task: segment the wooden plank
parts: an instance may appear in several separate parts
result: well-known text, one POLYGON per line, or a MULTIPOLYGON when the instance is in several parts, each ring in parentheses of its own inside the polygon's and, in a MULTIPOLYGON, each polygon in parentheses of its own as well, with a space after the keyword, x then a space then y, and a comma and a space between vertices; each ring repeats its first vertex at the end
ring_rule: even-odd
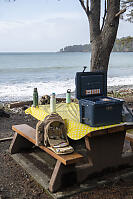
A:
MULTIPOLYGON (((59 155, 55 153, 46 147, 44 146, 39 146, 39 148, 40 148, 46 152, 54 158, 58 160, 64 164, 65 165, 71 164, 76 162, 83 158, 83 156, 75 152, 71 153, 72 154, 63 155, 59 155)), ((35 144, 35 129, 26 124, 22 124, 20 125, 16 125, 12 126, 12 129, 19 134, 24 137, 28 140, 34 144, 35 144)))
POLYGON ((30 141, 34 144, 35 144, 35 129, 26 124, 22 124, 20 125, 16 125, 12 126, 12 130, 16 132, 30 141))
MULTIPOLYGON (((8 108, 12 109, 13 108, 22 107, 26 105, 31 106, 33 103, 32 99, 31 101, 25 101, 17 102, 13 102, 9 104, 8 103, 8 108)), ((65 102, 66 100, 66 98, 56 98, 56 102, 59 103, 65 102)), ((71 99, 72 102, 76 101, 74 100, 76 99, 71 99)))
POLYGON ((29 105, 29 106, 33 104, 33 101, 23 101, 19 102, 15 102, 8 104, 8 108, 13 109, 11 108, 23 107, 21 106, 29 105))
POLYGON ((62 183, 61 176, 62 178, 63 171, 62 171, 64 167, 63 168, 64 165, 59 162, 58 159, 56 165, 52 174, 52 176, 50 180, 49 187, 49 189, 52 193, 55 192, 61 187, 62 183))
POLYGON ((77 179, 77 174, 78 170, 75 168, 75 164, 73 164, 65 166, 59 161, 57 159, 57 162, 53 171, 49 184, 49 189, 51 192, 55 192, 59 190, 62 187, 70 186, 77 183, 78 182, 77 179))
POLYGON ((110 128, 108 128, 108 133, 115 133, 124 131, 125 129, 124 125, 120 126, 122 125, 118 126, 117 126, 110 128))
POLYGON ((107 134, 108 133, 107 129, 101 129, 103 130, 99 130, 93 131, 87 134, 88 137, 99 136, 100 135, 107 134))
POLYGON ((9 153, 13 154, 21 152, 22 150, 26 150, 32 148, 34 144, 28 140, 24 137, 17 133, 15 133, 12 141, 9 148, 9 153))
POLYGON ((115 133, 120 132, 125 130, 125 123, 121 124, 118 124, 120 125, 109 128, 104 129, 100 130, 102 129, 94 131, 93 131, 87 134, 88 137, 90 137, 102 135, 110 133, 115 133))
POLYGON ((55 153, 46 147, 44 146, 39 146, 40 148, 49 154, 56 159, 63 163, 64 165, 68 165, 79 161, 79 160, 83 158, 83 156, 82 155, 75 152, 74 152, 70 154, 63 155, 59 155, 55 153))
POLYGON ((2 138, 1 137, 0 142, 9 141, 7 140, 12 140, 14 138, 12 137, 8 137, 6 138, 2 138))

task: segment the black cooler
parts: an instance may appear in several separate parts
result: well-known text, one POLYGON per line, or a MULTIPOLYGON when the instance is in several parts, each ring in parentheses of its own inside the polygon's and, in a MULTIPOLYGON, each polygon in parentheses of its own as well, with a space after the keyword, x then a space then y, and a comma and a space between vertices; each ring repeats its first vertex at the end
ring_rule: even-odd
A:
POLYGON ((76 97, 79 101, 80 113, 80 122, 86 124, 87 124, 92 127, 104 126, 105 125, 117 124, 121 122, 122 120, 122 106, 124 101, 122 100, 109 97, 107 97, 107 74, 103 72, 77 72, 75 81, 76 85, 76 97))

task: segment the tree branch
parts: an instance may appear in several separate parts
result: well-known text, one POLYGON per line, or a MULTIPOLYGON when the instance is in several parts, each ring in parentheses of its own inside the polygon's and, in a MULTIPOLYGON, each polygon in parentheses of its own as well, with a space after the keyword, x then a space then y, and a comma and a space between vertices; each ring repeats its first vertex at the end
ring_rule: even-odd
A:
POLYGON ((94 39, 95 41, 95 38, 99 37, 101 32, 100 27, 100 20, 101 4, 101 0, 90 0, 90 10, 89 19, 90 35, 90 41, 91 43, 94 39))
POLYGON ((104 25, 107 12, 107 7, 106 0, 105 1, 105 7, 104 14, 103 21, 101 29, 102 32, 104 25))
POLYGON ((84 0, 79 0, 79 2, 80 2, 82 7, 87 15, 88 17, 90 13, 88 12, 90 12, 89 9, 89 1, 87 0, 86 2, 86 6, 85 8, 84 0))
POLYGON ((89 15, 89 1, 87 0, 86 5, 86 7, 88 15, 89 15))
POLYGON ((121 10, 115 15, 115 18, 118 17, 125 12, 126 12, 126 8, 125 8, 121 10))
POLYGON ((81 4, 82 7, 87 14, 87 10, 84 4, 84 0, 79 0, 81 4))

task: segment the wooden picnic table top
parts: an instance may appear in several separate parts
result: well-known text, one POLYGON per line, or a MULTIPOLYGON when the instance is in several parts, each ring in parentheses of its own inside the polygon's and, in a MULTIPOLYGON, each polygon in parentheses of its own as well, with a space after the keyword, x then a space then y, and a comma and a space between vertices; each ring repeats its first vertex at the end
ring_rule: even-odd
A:
MULTIPOLYGON (((57 104, 56 110, 59 115, 64 119, 67 129, 68 134, 67 134, 70 139, 76 140, 80 139, 86 136, 86 135, 90 137, 99 135, 104 134, 111 133, 115 133, 119 131, 123 131, 127 129, 128 128, 133 128, 133 127, 132 127, 126 123, 123 123, 105 126, 95 127, 91 127, 88 125, 81 123, 80 124, 79 113, 79 105, 75 103, 65 104, 67 103, 59 103, 61 104, 57 104)), ((39 120, 44 120, 45 117, 50 114, 50 107, 51 106, 47 105, 40 106, 35 108, 36 107, 31 107, 26 110, 26 114, 30 114, 31 115, 35 118, 39 120)))

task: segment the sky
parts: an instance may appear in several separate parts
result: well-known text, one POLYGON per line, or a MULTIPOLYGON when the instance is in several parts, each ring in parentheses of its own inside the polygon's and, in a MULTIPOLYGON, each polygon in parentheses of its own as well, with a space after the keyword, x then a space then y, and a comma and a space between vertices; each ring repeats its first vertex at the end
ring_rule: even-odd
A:
MULTIPOLYGON (((0 52, 54 52, 58 51, 62 48, 69 45, 88 44, 89 42, 89 26, 87 18, 78 0, 24 0, 16 0, 15 2, 12 0, 0 0, 0 52)), ((133 36, 133 24, 128 22, 120 21, 120 24, 117 37, 119 38, 129 36, 133 36)))

